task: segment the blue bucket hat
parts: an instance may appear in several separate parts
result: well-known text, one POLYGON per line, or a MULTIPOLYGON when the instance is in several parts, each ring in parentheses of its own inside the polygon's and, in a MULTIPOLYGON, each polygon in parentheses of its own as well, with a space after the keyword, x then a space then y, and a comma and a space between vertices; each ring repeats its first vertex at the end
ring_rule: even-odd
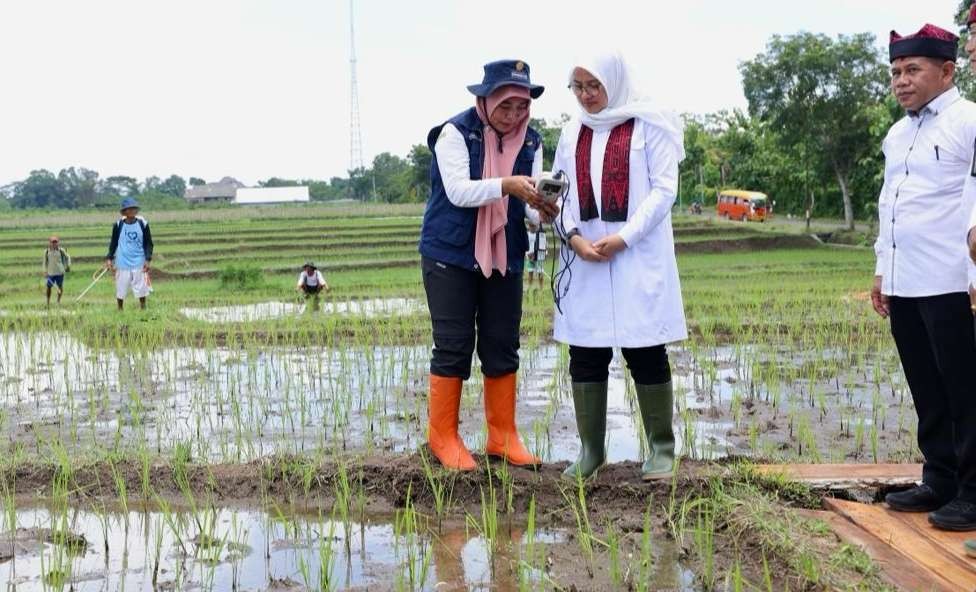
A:
POLYGON ((130 197, 131 198, 125 198, 121 203, 120 208, 120 212, 130 208, 140 209, 139 205, 135 199, 130 197))
POLYGON ((482 83, 468 86, 468 90, 477 97, 486 97, 499 87, 507 85, 517 85, 528 89, 531 98, 536 99, 545 91, 543 86, 530 84, 530 70, 528 64, 519 60, 499 60, 484 65, 484 75, 482 83))

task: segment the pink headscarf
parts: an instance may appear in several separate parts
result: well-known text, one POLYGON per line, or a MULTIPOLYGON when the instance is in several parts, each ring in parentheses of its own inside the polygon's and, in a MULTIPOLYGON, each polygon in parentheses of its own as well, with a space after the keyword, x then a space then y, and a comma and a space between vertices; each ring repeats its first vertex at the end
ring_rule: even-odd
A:
MULTIPOLYGON (((497 89, 484 99, 479 98, 476 103, 477 112, 484 126, 483 137, 484 158, 483 162, 482 179, 505 177, 512 174, 516 157, 524 145, 529 119, 528 111, 514 129, 502 136, 500 143, 498 133, 489 123, 488 114, 492 113, 501 103, 510 98, 521 98, 531 100, 528 89, 515 85, 506 85, 497 89)), ((507 250, 505 229, 508 217, 508 195, 504 195, 479 208, 476 225, 475 244, 475 257, 485 277, 490 277, 494 269, 498 269, 504 276, 507 269, 507 250)))

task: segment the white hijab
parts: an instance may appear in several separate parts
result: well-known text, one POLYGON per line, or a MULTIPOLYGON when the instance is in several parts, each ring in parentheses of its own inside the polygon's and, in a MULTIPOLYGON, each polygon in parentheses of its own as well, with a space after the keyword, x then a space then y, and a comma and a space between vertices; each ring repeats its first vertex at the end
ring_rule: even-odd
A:
POLYGON ((584 69, 594 76, 606 89, 608 97, 608 106, 598 113, 591 114, 583 110, 580 116, 581 123, 596 131, 606 131, 632 118, 638 119, 660 130, 677 146, 679 162, 685 158, 683 130, 685 125, 676 113, 657 109, 648 98, 642 95, 634 85, 629 67, 620 53, 616 51, 599 54, 589 60, 578 60, 569 76, 571 84, 573 77, 573 70, 578 67, 584 69))

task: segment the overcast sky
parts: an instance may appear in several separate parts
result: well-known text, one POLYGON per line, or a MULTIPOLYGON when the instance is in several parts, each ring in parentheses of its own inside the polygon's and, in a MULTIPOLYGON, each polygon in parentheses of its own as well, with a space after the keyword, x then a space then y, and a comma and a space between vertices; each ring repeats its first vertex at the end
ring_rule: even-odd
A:
MULTIPOLYGON (((268 177, 317 178, 345 175, 349 162, 349 0, 1 0, 0 5, 0 143, 0 185, 24 178, 32 169, 83 166, 110 174, 199 176, 211 181, 230 174, 249 184, 268 177)), ((664 106, 684 112, 707 112, 745 106, 737 65, 761 52, 771 35, 810 31, 830 34, 870 32, 884 45, 890 28, 912 33, 926 21, 950 28, 957 0, 823 0, 801 3, 780 0, 578 1, 495 0, 491 2, 432 0, 356 0, 356 26, 362 134, 366 161, 383 150, 405 156, 411 145, 423 142, 429 128, 472 104, 465 85, 480 81, 482 63, 509 56, 529 62, 534 80, 549 89, 533 106, 533 115, 551 118, 576 109, 565 79, 574 57, 589 48, 618 48, 628 57, 647 93, 664 106)))

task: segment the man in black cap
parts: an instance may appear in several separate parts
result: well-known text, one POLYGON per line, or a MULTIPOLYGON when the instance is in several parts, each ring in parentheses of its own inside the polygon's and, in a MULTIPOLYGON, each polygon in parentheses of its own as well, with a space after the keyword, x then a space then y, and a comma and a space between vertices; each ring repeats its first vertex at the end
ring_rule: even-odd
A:
POLYGON ((962 98, 954 83, 958 38, 950 32, 928 24, 917 33, 903 37, 892 31, 890 44, 891 90, 908 115, 893 125, 882 144, 886 160, 883 186, 879 200, 880 233, 875 246, 877 264, 871 303, 880 316, 890 318, 891 329, 918 415, 918 442, 925 459, 922 485, 886 496, 886 502, 895 511, 930 512, 929 521, 939 528, 954 530, 976 530, 976 372, 976 342, 968 292, 968 265, 963 226, 963 183, 970 173, 976 127, 976 104, 962 98))

